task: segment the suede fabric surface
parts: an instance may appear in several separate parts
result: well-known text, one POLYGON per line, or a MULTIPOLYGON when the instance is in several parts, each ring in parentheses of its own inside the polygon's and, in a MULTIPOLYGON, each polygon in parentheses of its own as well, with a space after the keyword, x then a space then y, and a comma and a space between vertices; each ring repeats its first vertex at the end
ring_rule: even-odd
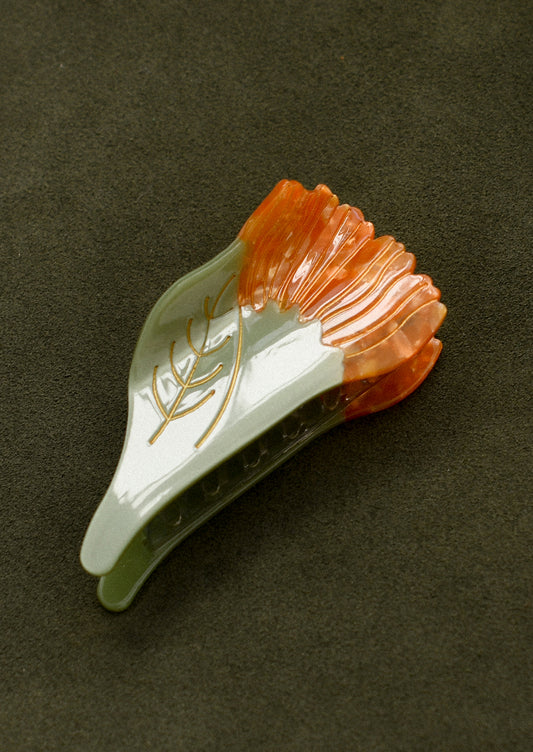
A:
POLYGON ((0 5, 0 243, 2 286, 2 455, 0 663, 0 747, 7 752, 159 750, 186 752, 250 751, 331 752, 524 751, 532 749, 531 666, 531 498, 530 305, 530 8, 526 2, 338 2, 42 1, 4 0, 0 5), (359 206, 380 234, 392 234, 417 256, 417 270, 431 274, 450 312, 440 331, 444 351, 433 373, 416 393, 396 408, 336 429, 309 446, 185 541, 153 575, 129 610, 118 616, 104 611, 95 598, 96 581, 83 571, 77 558, 85 529, 115 470, 126 425, 128 371, 137 336, 153 303, 174 281, 226 248, 263 197, 285 176, 311 187, 325 182, 344 202, 359 206))

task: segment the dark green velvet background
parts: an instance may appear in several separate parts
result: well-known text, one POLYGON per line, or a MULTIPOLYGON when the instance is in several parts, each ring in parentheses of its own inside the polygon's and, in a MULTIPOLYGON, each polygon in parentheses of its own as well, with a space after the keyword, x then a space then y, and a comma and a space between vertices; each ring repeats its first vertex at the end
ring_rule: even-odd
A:
POLYGON ((530 5, 526 2, 337 2, 49 1, 0 0, 0 186, 2 453, 0 667, 0 722, 3 750, 110 750, 356 752, 530 750, 532 746, 531 671, 531 523, 529 357, 531 234, 530 191, 530 5), (300 180, 308 189, 323 181, 344 201, 359 206, 381 234, 393 234, 418 257, 418 269, 432 275, 450 311, 440 333, 445 346, 438 365, 420 391, 396 408, 335 430, 310 446, 191 537, 157 570, 129 612, 113 616, 98 606, 94 582, 79 566, 78 553, 84 531, 115 469, 125 429, 127 374, 137 335, 152 304, 174 280, 211 258, 231 241, 248 215, 282 176, 300 180))

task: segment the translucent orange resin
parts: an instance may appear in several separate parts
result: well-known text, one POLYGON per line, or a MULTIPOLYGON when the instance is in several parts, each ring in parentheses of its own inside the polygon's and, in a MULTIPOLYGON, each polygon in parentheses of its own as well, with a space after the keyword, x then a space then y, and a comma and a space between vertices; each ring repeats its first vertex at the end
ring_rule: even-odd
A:
POLYGON ((239 282, 239 303, 261 311, 269 300, 275 300, 283 310, 298 305, 301 321, 320 320, 325 344, 341 348, 345 356, 344 381, 348 390, 360 395, 352 403, 346 416, 350 418, 383 409, 405 397, 421 383, 432 368, 440 352, 441 344, 433 336, 445 317, 446 307, 439 301, 440 293, 427 275, 413 273, 416 258, 390 236, 375 238, 373 225, 365 220, 359 209, 339 204, 338 198, 323 184, 308 192, 296 181, 282 180, 245 223, 238 237, 247 243, 248 251, 239 282))

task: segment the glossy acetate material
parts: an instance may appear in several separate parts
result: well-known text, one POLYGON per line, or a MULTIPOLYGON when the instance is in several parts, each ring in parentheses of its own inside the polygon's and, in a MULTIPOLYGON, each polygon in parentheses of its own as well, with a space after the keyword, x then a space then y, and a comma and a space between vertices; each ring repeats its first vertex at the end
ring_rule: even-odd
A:
MULTIPOLYGON (((390 236, 375 238, 372 224, 365 221, 359 209, 342 205, 326 186, 320 185, 313 191, 307 191, 299 184, 292 181, 281 181, 245 224, 239 235, 248 248, 239 284, 239 302, 261 311, 268 300, 275 300, 283 310, 297 305, 301 321, 321 320, 323 343, 343 349, 345 356, 344 382, 371 380, 394 371, 410 361, 412 366, 387 381, 391 388, 390 397, 406 392, 405 380, 408 376, 414 389, 428 372, 426 359, 414 357, 431 341, 447 311, 439 301, 440 293, 427 275, 413 273, 415 258, 390 236), (400 381, 403 389, 395 389, 400 381)), ((377 405, 383 402, 381 393, 377 405)))
POLYGON ((87 570, 100 577, 98 592, 101 603, 111 610, 124 610, 155 567, 187 535, 319 434, 342 421, 381 410, 403 399, 423 381, 437 360, 442 345, 434 336, 446 312, 429 276, 414 273, 415 258, 390 236, 375 238, 373 225, 355 208, 340 203, 325 185, 308 192, 296 181, 281 181, 246 222, 236 241, 215 259, 176 282, 155 305, 141 333, 130 370, 128 423, 123 451, 114 478, 89 527, 82 547, 81 560, 87 570))

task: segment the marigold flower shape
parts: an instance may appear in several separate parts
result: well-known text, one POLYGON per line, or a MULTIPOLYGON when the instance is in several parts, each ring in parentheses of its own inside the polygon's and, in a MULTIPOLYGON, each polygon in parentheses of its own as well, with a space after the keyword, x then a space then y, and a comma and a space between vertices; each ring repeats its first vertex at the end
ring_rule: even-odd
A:
POLYGON ((386 408, 404 398, 422 382, 434 365, 441 349, 441 343, 433 337, 446 315, 446 308, 440 301, 440 293, 427 275, 414 273, 415 257, 390 236, 375 238, 373 225, 365 220, 359 209, 339 204, 338 198, 324 185, 319 185, 311 192, 295 181, 282 180, 243 225, 238 237, 247 244, 248 251, 239 281, 239 303, 261 311, 269 300, 276 301, 282 310, 297 306, 301 322, 317 319, 321 322, 323 343, 343 349, 344 355, 344 382, 348 390, 361 393, 347 410, 347 419, 386 408))

